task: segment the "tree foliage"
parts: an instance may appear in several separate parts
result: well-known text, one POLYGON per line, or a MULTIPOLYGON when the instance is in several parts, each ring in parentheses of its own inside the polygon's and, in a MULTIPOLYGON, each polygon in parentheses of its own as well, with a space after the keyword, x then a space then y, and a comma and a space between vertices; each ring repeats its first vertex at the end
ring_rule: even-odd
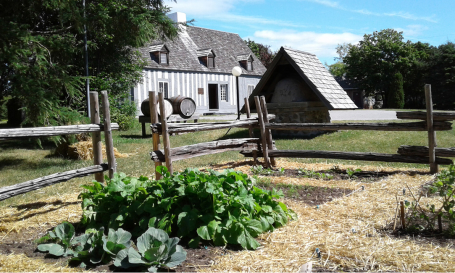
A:
POLYGON ((266 68, 270 65, 276 55, 276 51, 274 52, 271 50, 269 45, 265 45, 258 43, 255 42, 249 39, 244 41, 247 45, 261 62, 266 68))
POLYGON ((404 99, 405 97, 403 87, 403 78, 401 74, 402 73, 396 73, 392 81, 390 86, 390 90, 388 98, 388 106, 392 108, 403 109, 404 105, 404 99))
POLYGON ((388 101, 388 97, 391 89, 390 85, 396 73, 401 73, 405 81, 410 74, 417 60, 417 55, 415 49, 410 41, 404 42, 402 32, 398 32, 392 29, 388 29, 364 35, 364 39, 357 44, 350 47, 347 54, 343 60, 346 65, 347 73, 348 78, 352 78, 356 79, 360 87, 365 90, 367 94, 373 94, 379 92, 383 92, 385 96, 385 101, 388 101))
POLYGON ((57 1, 51 0, 26 0, 20 1, 0 0, 0 83, 1 93, 0 98, 17 98, 22 104, 23 109, 26 113, 27 122, 33 125, 51 125, 70 123, 79 118, 85 109, 84 72, 85 65, 83 45, 84 25, 87 25, 90 72, 91 78, 91 90, 109 90, 112 95, 124 94, 135 83, 140 79, 143 63, 135 49, 156 38, 175 37, 177 33, 177 28, 170 19, 165 16, 169 9, 159 0, 133 0, 129 1, 113 0, 91 0, 86 2, 85 17, 82 1, 66 0, 57 1))

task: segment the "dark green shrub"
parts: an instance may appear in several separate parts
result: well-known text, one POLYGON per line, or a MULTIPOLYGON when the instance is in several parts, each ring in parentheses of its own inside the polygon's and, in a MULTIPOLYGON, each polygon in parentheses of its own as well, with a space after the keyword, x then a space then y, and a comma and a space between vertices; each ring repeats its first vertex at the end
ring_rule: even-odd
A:
POLYGON ((118 123, 121 131, 128 130, 135 127, 138 123, 136 117, 137 107, 135 102, 130 100, 127 95, 118 95, 117 96, 109 95, 110 110, 111 116, 111 122, 118 123))
POLYGON ((388 96, 388 107, 391 108, 403 109, 404 105, 404 96, 403 81, 403 77, 400 73, 396 73, 393 78, 392 82, 390 85, 390 90, 388 96))
POLYGON ((162 180, 152 181, 145 177, 135 178, 128 177, 124 174, 116 174, 113 179, 107 182, 107 187, 95 181, 92 186, 82 186, 89 191, 80 194, 82 200, 83 215, 81 223, 88 228, 107 228, 117 229, 121 227, 136 236, 150 227, 160 228, 171 234, 187 239, 190 245, 196 247, 201 239, 206 240, 212 240, 215 245, 239 244, 246 249, 255 249, 260 245, 254 238, 263 232, 272 231, 276 228, 286 224, 289 218, 295 217, 294 211, 287 209, 285 204, 272 200, 283 196, 282 192, 262 190, 254 186, 255 182, 245 174, 231 170, 226 170, 220 173, 212 170, 207 173, 201 172, 195 169, 187 169, 181 173, 170 175, 165 167, 156 168, 163 176, 162 180))

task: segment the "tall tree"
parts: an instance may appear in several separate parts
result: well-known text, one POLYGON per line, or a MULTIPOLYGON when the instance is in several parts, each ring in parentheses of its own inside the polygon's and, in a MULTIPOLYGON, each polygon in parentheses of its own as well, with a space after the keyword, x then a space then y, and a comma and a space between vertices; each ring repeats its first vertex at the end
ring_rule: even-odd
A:
POLYGON ((249 39, 244 41, 247 45, 261 62, 266 68, 269 66, 276 54, 276 51, 274 52, 271 50, 269 45, 265 45, 258 43, 255 42, 249 39))
POLYGON ((392 81, 390 85, 390 89, 388 99, 388 106, 392 108, 403 109, 405 96, 403 88, 403 78, 401 74, 402 73, 396 73, 394 76, 392 81))
POLYGON ((348 78, 354 79, 358 82, 359 86, 365 90, 367 94, 373 94, 376 92, 383 92, 385 96, 385 103, 390 92, 390 86, 396 73, 402 73, 405 83, 412 72, 412 68, 417 60, 416 50, 410 41, 404 42, 402 32, 398 32, 392 29, 387 29, 379 32, 364 35, 364 39, 357 44, 350 47, 348 52, 343 61, 346 65, 346 69, 348 78))
POLYGON ((431 83, 432 87, 433 100, 437 109, 455 110, 455 45, 452 41, 439 46, 431 57, 431 63, 428 74, 427 83, 431 83))
POLYGON ((169 10, 161 0, 87 0, 85 18, 81 0, 20 0, 0 0, 0 99, 7 97, 20 101, 27 118, 26 122, 36 125, 46 125, 68 123, 77 118, 85 107, 83 41, 83 25, 87 26, 89 45, 89 55, 91 86, 94 90, 106 88, 114 94, 121 94, 127 92, 131 86, 140 79, 143 63, 135 49, 153 39, 166 37, 171 38, 175 37, 178 29, 166 15, 169 10))

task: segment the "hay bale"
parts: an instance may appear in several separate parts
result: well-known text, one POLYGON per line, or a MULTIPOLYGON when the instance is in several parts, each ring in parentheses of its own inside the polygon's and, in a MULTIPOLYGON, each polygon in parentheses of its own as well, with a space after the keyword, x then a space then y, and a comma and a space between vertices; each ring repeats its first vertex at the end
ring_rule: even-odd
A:
MULTIPOLYGON (((89 140, 76 143, 68 146, 67 151, 67 157, 72 159, 76 159, 89 160, 93 159, 93 144, 91 139, 89 139, 89 140)), ((114 152, 115 158, 124 158, 130 156, 127 154, 123 154, 119 152, 118 152, 117 148, 114 147, 114 152)), ((102 149, 103 159, 107 159, 106 148, 103 142, 102 145, 102 149)))

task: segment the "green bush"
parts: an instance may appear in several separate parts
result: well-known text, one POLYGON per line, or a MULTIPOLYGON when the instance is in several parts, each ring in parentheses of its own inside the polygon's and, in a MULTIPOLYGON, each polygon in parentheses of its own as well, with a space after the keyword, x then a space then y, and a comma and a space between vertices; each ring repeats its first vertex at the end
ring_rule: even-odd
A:
POLYGON ((124 131, 133 128, 138 123, 136 119, 137 106, 135 102, 128 99, 126 95, 116 95, 118 96, 109 95, 110 110, 111 116, 111 122, 118 123, 119 125, 119 129, 124 131))
POLYGON ((388 98, 388 107, 391 108, 403 109, 404 105, 404 96, 403 81, 403 77, 401 73, 395 73, 394 77, 390 86, 390 90, 387 100, 388 98))
POLYGON ((286 224, 289 218, 295 218, 295 213, 283 204, 272 199, 283 197, 282 192, 262 190, 254 186, 255 182, 245 174, 231 170, 226 170, 220 173, 212 170, 207 173, 201 172, 195 169, 187 169, 180 173, 170 174, 164 166, 156 168, 163 176, 162 180, 152 181, 145 177, 135 178, 128 177, 124 174, 115 174, 114 178, 107 182, 107 187, 95 181, 92 186, 82 186, 89 191, 80 194, 82 201, 83 214, 81 224, 88 228, 107 228, 115 229, 122 228, 129 231, 136 237, 150 227, 162 229, 168 233, 188 240, 190 246, 197 247, 200 240, 211 240, 216 245, 239 244, 246 249, 255 249, 260 245, 254 238, 263 232, 272 231, 276 228, 286 224))

